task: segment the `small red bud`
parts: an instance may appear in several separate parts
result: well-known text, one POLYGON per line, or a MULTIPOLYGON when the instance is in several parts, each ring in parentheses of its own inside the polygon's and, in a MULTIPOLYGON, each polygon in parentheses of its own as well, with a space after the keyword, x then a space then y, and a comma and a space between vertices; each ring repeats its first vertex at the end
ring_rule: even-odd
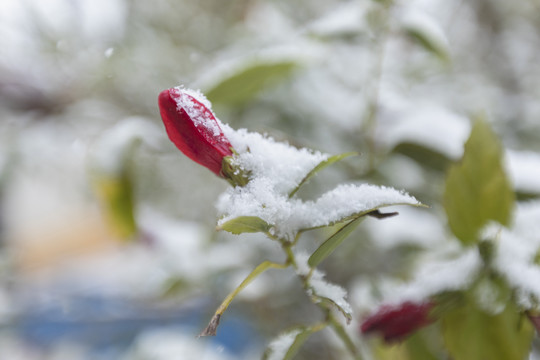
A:
POLYGON ((217 120, 210 109, 210 104, 203 96, 191 90, 176 87, 161 92, 158 99, 161 116, 169 137, 176 147, 192 160, 207 168, 219 176, 223 177, 222 170, 222 162, 224 157, 233 155, 232 146, 221 129, 219 120, 217 120))
POLYGON ((381 334, 386 342, 399 341, 410 335, 418 329, 429 324, 435 320, 430 317, 431 311, 435 305, 433 302, 425 302, 420 304, 409 302, 405 302, 396 306, 384 305, 376 312, 368 317, 361 325, 360 329, 362 333, 377 333, 381 334))

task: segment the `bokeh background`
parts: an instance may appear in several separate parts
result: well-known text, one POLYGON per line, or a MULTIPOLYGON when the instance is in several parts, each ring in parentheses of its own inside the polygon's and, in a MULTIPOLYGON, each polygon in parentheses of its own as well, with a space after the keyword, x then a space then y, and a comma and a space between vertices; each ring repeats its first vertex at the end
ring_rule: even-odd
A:
MULTIPOLYGON (((202 90, 212 100, 217 117, 234 127, 262 132, 289 143, 331 153, 358 151, 361 155, 343 162, 319 175, 302 194, 306 199, 345 181, 362 181, 404 189, 428 205, 430 209, 401 209, 398 217, 381 221, 369 218, 335 254, 321 265, 329 279, 347 288, 358 319, 380 302, 379 289, 407 281, 415 267, 450 241, 442 200, 446 167, 461 156, 474 117, 487 119, 506 147, 506 167, 521 201, 532 201, 540 195, 540 6, 539 0, 406 1, 267 0, 155 0, 0 0, 0 355, 8 359, 257 359, 269 341, 285 328, 320 317, 292 273, 275 271, 262 276, 243 292, 223 317, 217 338, 195 339, 223 297, 262 259, 280 260, 278 245, 256 235, 234 236, 216 232, 215 198, 229 185, 185 157, 167 140, 157 107, 158 93, 177 84, 202 90)), ((324 331, 309 340, 297 359, 341 359, 344 351, 329 332, 324 331)), ((321 231, 306 235, 299 246, 312 250, 329 234, 321 231)), ((357 321, 348 328, 356 335, 357 321)))

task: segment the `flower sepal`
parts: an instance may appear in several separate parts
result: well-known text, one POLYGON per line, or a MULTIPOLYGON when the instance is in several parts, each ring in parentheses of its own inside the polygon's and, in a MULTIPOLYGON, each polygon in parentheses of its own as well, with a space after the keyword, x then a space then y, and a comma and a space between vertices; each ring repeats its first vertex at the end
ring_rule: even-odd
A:
POLYGON ((222 160, 221 176, 225 178, 232 186, 245 186, 249 181, 249 173, 235 164, 233 156, 225 156, 222 160))

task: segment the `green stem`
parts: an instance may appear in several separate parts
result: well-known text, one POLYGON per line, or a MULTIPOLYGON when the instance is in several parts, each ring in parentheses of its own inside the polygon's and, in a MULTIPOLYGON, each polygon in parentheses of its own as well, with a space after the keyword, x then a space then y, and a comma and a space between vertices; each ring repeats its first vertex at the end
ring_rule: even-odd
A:
MULTIPOLYGON (((313 303, 321 309, 327 316, 327 321, 324 322, 325 326, 330 325, 334 331, 342 341, 355 360, 362 360, 362 357, 353 341, 349 336, 340 322, 332 315, 332 311, 325 303, 315 300, 315 297, 310 297, 313 303)), ((298 270, 298 266, 292 247, 294 245, 282 240, 282 246, 287 255, 287 262, 296 270, 298 270)), ((311 267, 311 271, 307 276, 299 275, 300 278, 305 289, 309 289, 309 280, 315 268, 311 267)))
POLYGON ((259 265, 242 281, 240 285, 233 290, 223 301, 216 311, 210 322, 206 328, 201 332, 199 336, 215 336, 220 319, 222 315, 226 310, 230 304, 237 295, 241 291, 248 285, 258 276, 265 271, 272 268, 281 269, 287 268, 291 265, 288 261, 282 264, 269 261, 265 261, 259 265))
POLYGON ((390 17, 389 13, 391 5, 391 2, 384 4, 385 17, 380 36, 379 47, 377 50, 377 63, 373 73, 374 73, 373 80, 374 81, 373 90, 368 106, 368 111, 366 119, 362 127, 362 132, 366 134, 366 138, 368 151, 368 156, 370 171, 375 167, 375 155, 376 151, 375 144, 375 133, 379 107, 380 90, 382 79, 384 63, 386 52, 386 48, 390 33, 390 17))

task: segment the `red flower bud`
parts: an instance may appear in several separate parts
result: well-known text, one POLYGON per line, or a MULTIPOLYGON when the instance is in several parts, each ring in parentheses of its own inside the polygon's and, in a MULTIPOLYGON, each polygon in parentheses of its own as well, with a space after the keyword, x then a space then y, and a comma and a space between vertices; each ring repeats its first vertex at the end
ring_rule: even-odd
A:
POLYGON ((190 90, 177 87, 162 91, 158 100, 161 116, 170 139, 176 147, 192 160, 209 169, 217 175, 222 177, 222 162, 224 157, 233 155, 232 146, 223 133, 219 121, 215 117, 210 109, 210 104, 202 95, 190 90))
POLYGON ((386 342, 399 341, 406 337, 416 330, 431 323, 435 320, 430 317, 430 312, 436 304, 431 302, 427 302, 419 304, 408 302, 395 306, 384 305, 378 311, 370 316, 361 324, 361 333, 380 333, 386 342))

